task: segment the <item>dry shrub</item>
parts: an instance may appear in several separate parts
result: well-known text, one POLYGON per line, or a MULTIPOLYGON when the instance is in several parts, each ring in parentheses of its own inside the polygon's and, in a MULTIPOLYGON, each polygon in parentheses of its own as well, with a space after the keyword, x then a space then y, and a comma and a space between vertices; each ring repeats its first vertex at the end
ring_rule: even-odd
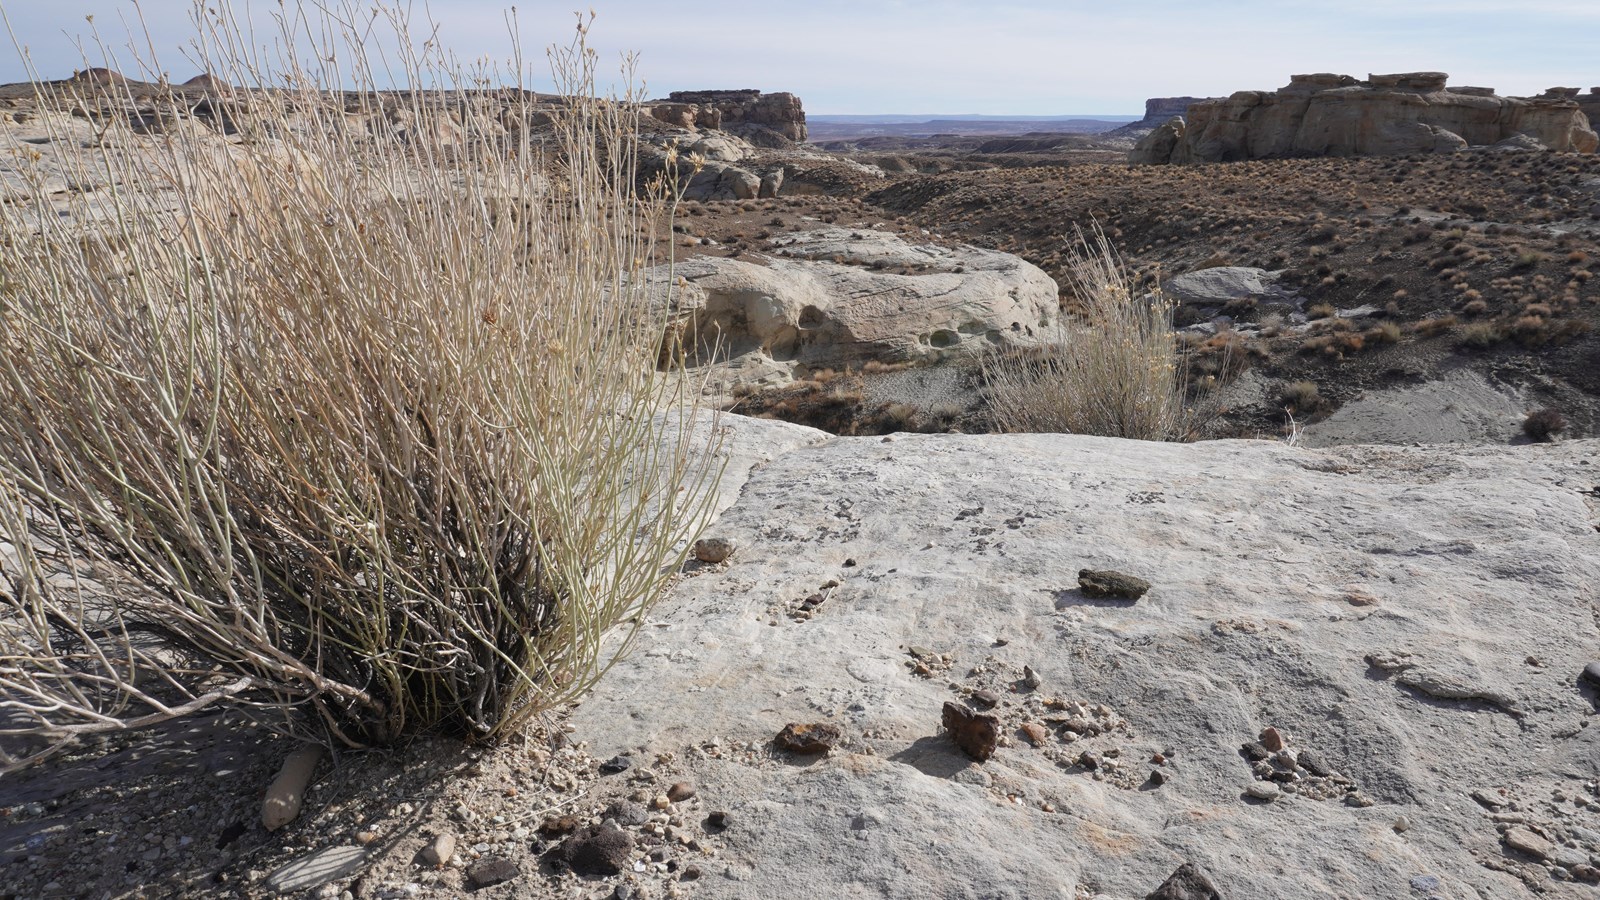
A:
MULTIPOLYGON (((654 368, 664 326, 639 277, 664 197, 634 194, 634 107, 593 97, 595 57, 580 38, 552 58, 568 103, 534 110, 531 91, 499 91, 511 132, 455 145, 367 128, 372 119, 330 111, 319 86, 353 79, 366 85, 346 98, 376 118, 385 104, 422 121, 482 103, 469 89, 377 93, 366 69, 306 71, 283 59, 271 71, 245 62, 242 33, 225 8, 203 38, 208 70, 231 84, 290 84, 287 90, 242 92, 226 103, 242 132, 273 136, 227 145, 197 126, 146 139, 111 121, 103 148, 57 161, 78 176, 109 172, 116 190, 68 197, 71 216, 53 216, 42 176, 28 201, 0 207, 0 533, 11 553, 0 556, 0 770, 16 767, 87 734, 127 729, 230 702, 293 734, 361 746, 432 732, 492 739, 585 689, 623 649, 676 567, 701 515, 712 460, 703 430, 674 427, 687 388, 654 368), (555 115, 548 139, 519 124, 555 115), (112 214, 89 226, 91 199, 112 214)), ((411 85, 475 84, 432 55, 403 59, 411 85)), ((365 60, 362 40, 324 18, 345 59, 365 60)))
POLYGON ((1551 442, 1563 431, 1567 428, 1567 422, 1562 414, 1553 408, 1547 407, 1528 413, 1522 424, 1522 430, 1531 441, 1541 443, 1551 442))
POLYGON ((1081 232, 1064 257, 1064 268, 1076 302, 1077 317, 1061 322, 1058 339, 1036 350, 992 352, 983 359, 983 373, 989 389, 990 415, 997 430, 1007 432, 1059 432, 1166 441, 1190 440, 1204 416, 1188 402, 1188 367, 1173 330, 1174 302, 1161 291, 1143 293, 1104 233, 1096 225, 1088 235, 1081 232))

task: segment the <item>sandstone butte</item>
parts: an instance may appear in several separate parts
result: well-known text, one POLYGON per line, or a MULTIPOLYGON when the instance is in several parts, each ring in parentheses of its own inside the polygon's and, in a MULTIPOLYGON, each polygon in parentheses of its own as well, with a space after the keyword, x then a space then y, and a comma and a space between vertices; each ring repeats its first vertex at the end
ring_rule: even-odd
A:
POLYGON ((1146 136, 1129 155, 1132 162, 1150 164, 1235 161, 1266 158, 1405 154, 1445 152, 1512 141, 1559 151, 1594 152, 1600 141, 1584 111, 1600 108, 1600 96, 1590 94, 1580 103, 1577 89, 1554 89, 1536 98, 1500 97, 1491 88, 1449 87, 1444 72, 1373 75, 1366 81, 1335 74, 1294 75, 1288 86, 1276 91, 1240 91, 1224 99, 1204 100, 1189 105, 1187 119, 1172 119, 1146 136))

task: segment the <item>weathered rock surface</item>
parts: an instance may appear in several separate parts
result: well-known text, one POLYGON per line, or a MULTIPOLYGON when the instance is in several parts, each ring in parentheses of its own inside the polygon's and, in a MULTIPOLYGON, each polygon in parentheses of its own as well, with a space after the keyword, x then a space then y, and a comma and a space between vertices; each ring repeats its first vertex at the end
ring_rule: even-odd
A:
POLYGON ((1335 74, 1295 75, 1289 85, 1275 92, 1240 91, 1225 99, 1201 101, 1190 106, 1185 121, 1162 125, 1143 140, 1129 156, 1136 163, 1183 163, 1312 156, 1395 155, 1454 151, 1468 147, 1493 145, 1522 134, 1555 151, 1595 152, 1600 140, 1574 96, 1548 94, 1534 99, 1501 97, 1484 88, 1446 88, 1447 75, 1426 72, 1372 76, 1366 81, 1335 74))
POLYGON ((652 115, 660 120, 687 127, 713 128, 740 134, 760 146, 786 146, 805 141, 808 135, 803 104, 795 94, 783 92, 764 94, 758 90, 673 91, 666 101, 655 101, 647 107, 652 115))
POLYGON ((1249 300, 1272 304, 1292 306, 1298 301, 1296 295, 1278 284, 1280 273, 1252 267, 1220 266, 1181 274, 1169 280, 1164 287, 1165 292, 1178 302, 1204 308, 1221 309, 1231 302, 1249 300))
POLYGON ((785 236, 775 256, 760 260, 700 257, 654 271, 654 277, 682 279, 676 298, 683 332, 693 338, 695 364, 718 363, 729 382, 779 383, 815 369, 856 367, 872 362, 929 362, 956 356, 972 356, 991 346, 1028 345, 1049 331, 1060 311, 1057 285, 1045 272, 1013 255, 975 248, 912 245, 893 233, 833 228, 785 236))
POLYGON ((730 567, 685 578, 653 613, 635 653, 608 674, 571 721, 598 757, 625 749, 675 753, 707 802, 736 822, 696 889, 704 897, 784 896, 800 883, 814 896, 1145 898, 1190 863, 1228 900, 1406 897, 1421 883, 1435 896, 1584 898, 1593 888, 1549 872, 1600 854, 1600 731, 1592 726, 1597 692, 1577 678, 1600 644, 1600 498, 1600 441, 1473 449, 1349 447, 1323 452, 1242 440, 1176 446, 1076 436, 903 436, 810 442, 807 430, 756 468, 716 527, 742 546, 730 567), (751 759, 699 752, 715 740, 763 744, 792 721, 831 721, 858 738, 829 757, 751 759), (968 759, 941 730, 941 708, 989 690, 1004 738, 985 764, 968 759), (1134 605, 1091 601, 1074 589, 1079 567, 1145 572, 1159 587, 1134 605), (1506 844, 1504 814, 1564 854, 1541 862, 1506 844), (814 617, 796 622, 783 611, 831 579, 841 582, 814 617), (1285 748, 1254 762, 1239 751, 1271 727, 1285 748), (908 647, 952 657, 949 670, 921 677, 908 647), (1028 721, 1048 729, 1043 746, 1012 736, 1028 721), (1278 791, 1270 804, 1247 798, 1256 783, 1278 791), (1497 814, 1471 798, 1490 791, 1504 807, 1497 814), (1042 687, 1026 691, 1024 664, 1035 670, 1042 687))
POLYGON ((1104 138, 1124 138, 1139 139, 1165 124, 1174 118, 1181 118, 1187 115, 1189 107, 1208 98, 1183 96, 1179 97, 1153 98, 1146 100, 1145 115, 1141 120, 1124 125, 1105 133, 1104 138))

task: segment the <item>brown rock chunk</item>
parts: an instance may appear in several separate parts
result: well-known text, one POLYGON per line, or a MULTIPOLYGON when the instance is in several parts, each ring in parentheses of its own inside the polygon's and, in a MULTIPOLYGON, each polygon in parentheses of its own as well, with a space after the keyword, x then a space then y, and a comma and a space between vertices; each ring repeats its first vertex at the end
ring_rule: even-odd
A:
POLYGON ((1146 896, 1146 900, 1221 900, 1222 896, 1216 887, 1207 876, 1191 863, 1185 863, 1178 868, 1161 886, 1146 896))
POLYGON ((467 878, 475 887, 482 888, 504 883, 517 877, 520 873, 518 867, 508 859, 500 858, 485 858, 473 864, 467 871, 467 878))
POLYGON ((818 754, 828 752, 842 740, 842 732, 837 726, 826 723, 814 723, 810 724, 790 723, 775 737, 775 744, 779 749, 802 754, 818 754))
POLYGON ((1526 827, 1518 826, 1510 829, 1503 835, 1503 840, 1507 847, 1540 860, 1546 859, 1556 850, 1552 843, 1526 827))
POLYGON ((1270 753, 1275 753, 1283 750, 1287 746, 1287 742, 1279 731, 1274 727, 1269 726, 1263 729, 1259 737, 1259 743, 1270 753))
POLYGON ((579 875, 601 877, 619 874, 627 868, 634 848, 633 837, 617 827, 604 824, 581 829, 551 853, 552 861, 566 866, 579 875))
POLYGON ((1049 736, 1049 732, 1042 724, 1031 722, 1021 725, 1021 733, 1035 746, 1043 746, 1047 741, 1049 736))
POLYGON ((1152 584, 1140 578, 1111 570, 1096 570, 1082 569, 1078 575, 1080 589, 1085 596, 1093 598, 1111 598, 1138 601, 1150 588, 1152 584))
POLYGON ((943 709, 943 724, 956 744, 970 757, 982 763, 992 757, 997 745, 999 733, 998 720, 992 715, 976 713, 954 702, 945 702, 943 709))
POLYGON ((730 539, 713 537, 699 539, 695 544, 693 549, 696 559, 701 562, 709 564, 717 564, 725 561, 736 551, 736 544, 730 539))
POLYGON ((680 781, 671 785, 667 792, 667 796, 671 802, 682 802, 695 796, 697 792, 697 786, 692 781, 680 781))
POLYGON ((269 786, 264 797, 262 812, 262 824, 269 831, 274 831, 293 821, 299 815, 306 790, 325 750, 319 745, 299 748, 288 755, 274 780, 269 786))
POLYGON ((421 855, 423 861, 427 864, 434 867, 441 867, 448 863, 455 851, 456 839, 454 835, 449 833, 444 833, 435 836, 432 842, 422 850, 421 855))

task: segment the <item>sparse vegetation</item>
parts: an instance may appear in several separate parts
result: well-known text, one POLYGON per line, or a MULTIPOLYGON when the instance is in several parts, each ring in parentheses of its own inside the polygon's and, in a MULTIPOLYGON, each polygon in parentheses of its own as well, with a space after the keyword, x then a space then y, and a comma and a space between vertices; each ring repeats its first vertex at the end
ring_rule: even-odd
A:
POLYGON ((1098 229, 1079 238, 1064 254, 1076 318, 1068 321, 1057 341, 1036 351, 991 354, 984 360, 984 375, 989 387, 991 416, 1001 431, 1060 432, 1167 441, 1191 439, 1196 427, 1196 410, 1187 403, 1187 368, 1172 327, 1173 302, 1159 291, 1142 292, 1106 235, 1098 229))
MULTIPOLYGON (((0 559, 0 769, 19 766, 73 740, 234 703, 280 728, 352 746, 384 744, 432 731, 490 740, 585 689, 621 649, 671 575, 698 514, 711 457, 662 412, 687 397, 654 369, 664 330, 638 276, 663 199, 633 194, 633 107, 592 97, 595 59, 581 39, 554 58, 567 101, 547 149, 514 130, 494 152, 445 154, 438 143, 375 133, 326 108, 318 85, 340 83, 351 72, 253 68, 234 53, 242 36, 208 46, 210 71, 233 84, 293 84, 295 89, 255 93, 233 110, 241 130, 277 136, 215 151, 191 131, 171 134, 147 171, 129 154, 86 152, 75 165, 108 170, 116 184, 162 179, 179 199, 179 216, 155 193, 129 190, 75 199, 71 217, 31 215, 52 206, 41 178, 30 200, 0 206, 0 336, 0 538, 15 550, 0 559), (84 230, 89 202, 113 204, 108 225, 84 230)), ((379 94, 369 83, 345 101, 376 115, 393 104, 411 122, 446 115, 423 91, 379 94)), ((413 84, 472 84, 479 73, 452 73, 433 55, 402 60, 413 84)), ((497 97, 528 122, 533 94, 497 97)), ((103 147, 129 140, 112 120, 103 147)), ((466 108, 474 100, 463 89, 441 99, 466 108)), ((364 59, 358 43, 340 57, 364 59)))
POLYGON ((1522 424, 1522 430, 1531 441, 1541 443, 1551 442, 1567 428, 1567 421, 1561 413, 1553 408, 1545 407, 1528 414, 1522 424))

